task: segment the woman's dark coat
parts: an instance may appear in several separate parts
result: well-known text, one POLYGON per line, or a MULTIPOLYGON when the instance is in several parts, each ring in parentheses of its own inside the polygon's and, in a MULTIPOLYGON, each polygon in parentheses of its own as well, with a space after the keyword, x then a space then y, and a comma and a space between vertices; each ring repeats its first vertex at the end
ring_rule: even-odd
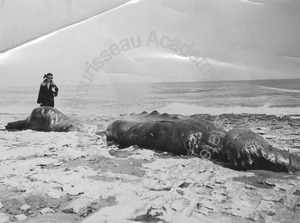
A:
POLYGON ((40 104, 42 105, 40 106, 47 106, 54 107, 54 96, 55 98, 58 94, 58 90, 59 90, 56 85, 55 85, 53 81, 50 82, 49 89, 48 89, 46 80, 45 82, 44 80, 41 84, 38 97, 37 103, 40 104))

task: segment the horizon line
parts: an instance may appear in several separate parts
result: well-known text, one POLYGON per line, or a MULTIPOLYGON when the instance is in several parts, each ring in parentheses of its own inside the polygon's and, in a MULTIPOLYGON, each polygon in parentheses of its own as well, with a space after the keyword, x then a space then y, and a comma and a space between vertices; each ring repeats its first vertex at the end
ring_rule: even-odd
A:
MULTIPOLYGON (((257 81, 261 81, 268 80, 272 81, 287 80, 300 80, 300 78, 278 78, 272 79, 268 78, 266 79, 247 79, 243 80, 239 79, 227 80, 212 80, 208 81, 194 80, 188 81, 190 80, 174 81, 161 81, 155 82, 157 81, 149 82, 131 82, 117 83, 119 82, 114 83, 108 82, 110 83, 98 83, 90 85, 92 86, 101 86, 114 85, 141 84, 157 84, 176 83, 199 83, 222 82, 238 82, 257 81)), ((13 86, 7 86, 7 88, 16 87, 32 87, 37 85, 15 85, 13 86)), ((63 86, 75 86, 79 85, 78 83, 70 84, 62 84, 64 83, 58 85, 63 86)))

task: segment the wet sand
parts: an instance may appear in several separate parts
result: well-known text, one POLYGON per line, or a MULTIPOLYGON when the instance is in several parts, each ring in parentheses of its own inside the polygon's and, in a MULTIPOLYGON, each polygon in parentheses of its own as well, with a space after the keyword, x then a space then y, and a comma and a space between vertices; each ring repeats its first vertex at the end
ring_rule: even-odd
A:
MULTIPOLYGON (((274 172, 253 170, 245 172, 230 169, 226 164, 211 160, 202 159, 194 157, 182 157, 143 149, 133 146, 119 151, 117 147, 107 145, 103 132, 112 120, 127 116, 123 115, 119 117, 107 117, 91 116, 78 118, 84 126, 81 132, 55 133, 38 132, 30 130, 15 132, 0 131, 0 149, 1 153, 0 164, 0 222, 81 222, 85 223, 102 222, 287 222, 300 222, 300 176, 274 172)), ((300 116, 294 116, 276 117, 278 116, 240 114, 240 115, 227 114, 219 117, 229 119, 229 125, 223 126, 227 129, 234 127, 247 127, 266 138, 269 143, 275 147, 300 156, 300 116)), ((11 121, 23 119, 27 115, 0 114, 0 129, 4 129, 5 124, 11 121)), ((216 116, 206 115, 194 115, 195 118, 203 118, 214 121, 216 116)))

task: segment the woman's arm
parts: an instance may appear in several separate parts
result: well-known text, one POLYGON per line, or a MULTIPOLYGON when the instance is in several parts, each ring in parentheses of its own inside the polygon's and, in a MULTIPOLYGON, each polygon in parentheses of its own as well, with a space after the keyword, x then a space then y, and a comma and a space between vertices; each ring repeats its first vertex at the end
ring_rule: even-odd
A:
POLYGON ((59 90, 57 86, 53 83, 52 87, 52 91, 55 98, 58 94, 58 90, 59 90))

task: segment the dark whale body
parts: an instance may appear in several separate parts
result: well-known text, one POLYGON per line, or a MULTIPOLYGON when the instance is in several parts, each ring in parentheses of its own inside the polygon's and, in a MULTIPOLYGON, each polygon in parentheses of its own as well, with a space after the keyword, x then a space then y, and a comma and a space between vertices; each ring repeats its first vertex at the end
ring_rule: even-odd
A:
POLYGON ((226 133, 223 129, 217 128, 208 121, 188 118, 176 115, 160 114, 155 111, 149 114, 145 113, 135 116, 131 119, 127 120, 118 120, 109 125, 106 132, 107 141, 117 142, 121 148, 133 145, 137 145, 144 148, 173 153, 179 155, 190 155, 200 152, 200 147, 206 144, 214 148, 218 149, 218 145, 216 145, 209 140, 209 138, 212 134, 217 133, 224 136, 226 133))
POLYGON ((30 116, 24 120, 17 121, 8 123, 6 127, 6 129, 10 131, 23 130, 30 129, 38 131, 44 131, 48 132, 52 131, 61 132, 66 132, 74 129, 73 121, 58 110, 52 107, 44 106, 43 107, 35 108, 32 112, 30 116))
POLYGON ((162 114, 155 111, 149 114, 144 112, 138 115, 134 115, 126 120, 116 120, 107 127, 106 133, 107 141, 118 144, 120 148, 128 147, 132 145, 137 145, 144 148, 173 153, 179 155, 190 155, 201 156, 208 153, 214 158, 231 163, 232 167, 239 170, 260 169, 284 172, 296 172, 300 171, 300 157, 288 153, 274 148, 268 144, 264 138, 247 129, 233 129, 228 132, 220 128, 218 128, 210 121, 176 115, 162 114))

